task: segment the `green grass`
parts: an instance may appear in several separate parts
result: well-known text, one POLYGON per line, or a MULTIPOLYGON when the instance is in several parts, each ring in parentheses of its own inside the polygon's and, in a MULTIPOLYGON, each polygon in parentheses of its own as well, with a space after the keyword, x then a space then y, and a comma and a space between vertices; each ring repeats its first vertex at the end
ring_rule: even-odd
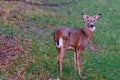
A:
MULTIPOLYGON (((26 79, 48 79, 49 76, 52 76, 53 79, 55 79, 59 76, 62 80, 66 80, 81 79, 79 75, 75 69, 74 70, 73 52, 68 50, 63 60, 63 75, 61 78, 59 75, 57 60, 57 55, 53 41, 53 32, 60 26, 64 26, 72 28, 80 28, 84 27, 85 22, 83 21, 81 17, 81 13, 85 13, 92 16, 93 15, 97 15, 95 14, 100 13, 102 14, 100 19, 96 23, 96 31, 94 37, 92 41, 97 43, 98 47, 98 51, 95 52, 90 50, 89 48, 85 50, 82 54, 82 61, 83 75, 87 78, 84 80, 119 80, 120 78, 120 27, 120 1, 118 0, 112 1, 114 0, 79 0, 78 2, 58 7, 46 7, 44 6, 40 7, 36 7, 32 10, 28 12, 23 13, 21 14, 25 14, 23 19, 23 25, 22 23, 23 28, 27 25, 28 25, 35 28, 34 30, 28 30, 24 33, 21 29, 20 31, 21 33, 26 35, 31 39, 32 39, 29 56, 34 56, 34 60, 36 61, 29 61, 28 65, 26 69, 26 79), (29 78, 28 76, 30 75, 32 74, 34 75, 29 78), (40 33, 38 29, 40 29, 40 33)), ((4 34, 8 33, 16 33, 15 29, 11 28, 7 28, 1 27, 0 28, 4 34)), ((50 1, 50 3, 61 2, 60 0, 53 0, 55 1, 50 1)), ((13 67, 12 65, 8 67, 11 69, 13 67)), ((6 74, 2 73, 0 75, 4 74, 5 75, 6 74)), ((66 1, 70 1, 72 0, 68 0, 66 1)), ((22 60, 21 58, 18 60, 22 60)))

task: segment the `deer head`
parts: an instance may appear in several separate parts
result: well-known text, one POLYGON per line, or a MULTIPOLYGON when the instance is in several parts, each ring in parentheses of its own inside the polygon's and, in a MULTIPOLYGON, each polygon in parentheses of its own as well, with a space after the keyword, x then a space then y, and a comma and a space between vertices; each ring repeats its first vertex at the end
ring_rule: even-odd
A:
POLYGON ((99 19, 101 14, 98 14, 94 16, 89 16, 87 15, 82 13, 82 15, 81 13, 82 17, 86 22, 86 27, 92 31, 95 31, 95 24, 96 20, 98 20, 99 19))

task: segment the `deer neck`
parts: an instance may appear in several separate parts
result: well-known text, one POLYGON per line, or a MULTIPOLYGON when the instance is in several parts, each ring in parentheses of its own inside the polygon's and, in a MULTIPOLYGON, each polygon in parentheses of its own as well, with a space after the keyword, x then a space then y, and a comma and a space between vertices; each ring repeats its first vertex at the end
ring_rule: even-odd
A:
POLYGON ((90 30, 90 27, 89 29, 88 24, 86 24, 86 25, 83 29, 83 30, 88 38, 89 41, 93 36, 94 35, 94 31, 90 30))

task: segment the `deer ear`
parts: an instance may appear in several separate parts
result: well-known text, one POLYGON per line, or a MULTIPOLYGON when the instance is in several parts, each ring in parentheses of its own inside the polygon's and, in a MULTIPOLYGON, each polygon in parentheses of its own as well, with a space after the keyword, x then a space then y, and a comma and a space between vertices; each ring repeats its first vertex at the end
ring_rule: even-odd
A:
POLYGON ((81 15, 84 20, 85 18, 85 20, 89 18, 89 16, 83 13, 81 15))
POLYGON ((95 18, 96 20, 100 19, 101 14, 100 13, 96 15, 95 18))

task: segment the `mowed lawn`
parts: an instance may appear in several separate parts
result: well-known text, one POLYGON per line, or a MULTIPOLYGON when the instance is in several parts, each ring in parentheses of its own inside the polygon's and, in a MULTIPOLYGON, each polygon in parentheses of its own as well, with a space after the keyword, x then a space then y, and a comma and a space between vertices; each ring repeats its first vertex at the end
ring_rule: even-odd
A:
MULTIPOLYGON (((3 79, 7 80, 11 79, 18 80, 41 80, 56 79, 60 78, 60 80, 119 80, 120 78, 120 0, 81 0, 70 2, 73 0, 40 0, 38 4, 44 3, 51 4, 55 4, 57 3, 59 5, 37 5, 31 4, 33 5, 23 3, 21 2, 1 2, 0 6, 2 10, 6 12, 9 10, 13 9, 14 10, 18 10, 19 12, 14 14, 16 15, 18 19, 14 18, 16 17, 11 17, 7 12, 6 14, 7 16, 10 20, 7 19, 3 17, 0 20, 0 35, 6 34, 5 35, 7 36, 14 35, 18 36, 23 39, 23 40, 28 42, 27 45, 24 43, 20 41, 20 45, 25 49, 27 54, 20 54, 15 60, 10 63, 9 64, 5 70, 0 70, 0 77, 3 79), (74 68, 73 52, 71 51, 67 51, 63 60, 63 76, 59 75, 57 60, 57 55, 53 41, 53 33, 58 27, 63 26, 71 28, 82 28, 86 25, 84 21, 81 17, 81 13, 84 13, 93 16, 99 13, 101 13, 101 18, 95 23, 96 29, 92 42, 96 44, 98 50, 94 51, 93 52, 90 48, 89 44, 85 51, 83 51, 82 56, 82 65, 83 73, 84 78, 81 78, 78 73, 74 68)), ((37 0, 32 2, 38 2, 38 0, 37 0)))

